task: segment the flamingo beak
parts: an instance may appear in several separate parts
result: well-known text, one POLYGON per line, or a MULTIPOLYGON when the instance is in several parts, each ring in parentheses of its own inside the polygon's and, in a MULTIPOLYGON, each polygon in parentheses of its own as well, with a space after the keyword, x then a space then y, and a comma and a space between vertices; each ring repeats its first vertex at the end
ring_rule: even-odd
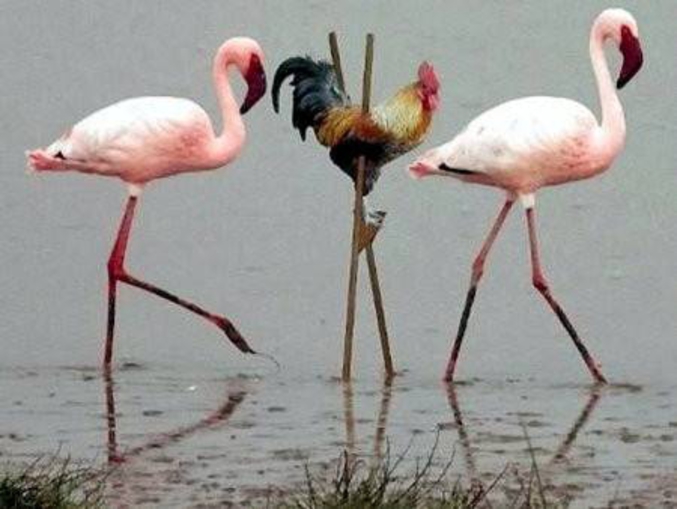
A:
POLYGON ((629 28, 624 26, 621 32, 621 42, 619 48, 623 56, 623 64, 616 85, 618 90, 622 88, 632 79, 642 66, 643 62, 643 55, 639 40, 638 38, 634 36, 629 28))
POLYGON ((247 94, 241 106, 240 111, 241 115, 247 113, 265 94, 267 86, 266 75, 260 59, 257 55, 252 55, 250 61, 249 67, 244 77, 248 87, 247 94))

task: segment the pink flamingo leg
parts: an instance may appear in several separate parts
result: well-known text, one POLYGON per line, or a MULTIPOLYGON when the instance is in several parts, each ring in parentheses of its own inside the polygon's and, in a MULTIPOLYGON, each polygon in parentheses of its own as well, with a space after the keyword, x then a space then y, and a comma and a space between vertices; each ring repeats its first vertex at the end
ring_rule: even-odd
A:
POLYGON ((548 283, 543 273, 540 262, 534 214, 534 209, 531 207, 526 209, 532 268, 532 281, 534 286, 545 299, 555 313, 573 341, 595 381, 599 383, 606 383, 607 381, 599 369, 598 365, 583 343, 575 329, 565 313, 563 309, 551 293, 548 283))
POLYGON ((107 432, 107 441, 108 463, 113 464, 122 462, 122 458, 117 451, 117 441, 116 412, 114 390, 114 381, 110 369, 104 368, 103 377, 105 393, 107 432))
POLYGON ((126 205, 125 210, 112 251, 107 265, 108 271, 108 310, 107 331, 104 355, 104 365, 107 369, 111 365, 114 333, 116 312, 116 300, 117 284, 120 274, 124 272, 124 261, 130 232, 137 200, 136 196, 130 196, 126 205))
POLYGON ((229 319, 223 316, 213 314, 194 304, 156 286, 138 279, 128 274, 124 267, 124 263, 127 246, 137 200, 136 196, 130 196, 128 200, 115 243, 108 262, 109 290, 108 319, 104 358, 104 366, 107 367, 111 364, 115 321, 117 283, 122 282, 149 292, 180 306, 206 319, 221 329, 235 346, 244 353, 255 353, 229 319))
POLYGON ((448 382, 452 382, 462 343, 477 291, 478 284, 483 274, 485 261, 504 223, 506 218, 514 203, 514 199, 508 198, 505 202, 494 223, 473 264, 470 284, 453 348, 445 372, 444 381, 448 382))

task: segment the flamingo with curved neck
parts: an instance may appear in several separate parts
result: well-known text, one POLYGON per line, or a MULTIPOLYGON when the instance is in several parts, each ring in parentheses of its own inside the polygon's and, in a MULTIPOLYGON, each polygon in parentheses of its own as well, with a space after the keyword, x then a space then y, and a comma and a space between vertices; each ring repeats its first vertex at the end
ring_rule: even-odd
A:
POLYGON ((228 163, 237 157, 243 148, 246 135, 244 123, 242 117, 266 92, 266 82, 262 64, 262 53, 258 45, 252 39, 236 38, 229 40, 221 46, 214 57, 213 68, 213 82, 222 116, 222 133, 214 139, 212 151, 215 166, 221 166, 228 163), (249 87, 247 95, 241 107, 237 104, 226 70, 231 65, 237 66, 247 82, 249 87))
POLYGON ((111 362, 114 332, 117 282, 122 282, 154 294, 178 305, 206 319, 221 329, 238 349, 246 353, 254 353, 241 334, 226 316, 214 314, 161 288, 131 276, 124 267, 126 250, 137 200, 145 184, 153 180, 183 173, 212 170, 231 162, 240 154, 245 142, 245 128, 242 117, 265 94, 266 80, 263 66, 264 54, 258 43, 251 38, 239 37, 227 40, 218 50, 213 62, 213 81, 222 116, 222 132, 217 136, 208 115, 199 105, 187 99, 171 97, 141 97, 124 100, 97 111, 80 121, 47 148, 27 152, 29 168, 36 171, 71 171, 119 178, 128 185, 129 197, 108 264, 109 287, 108 318, 103 365, 108 368, 111 362), (247 82, 248 91, 242 105, 238 107, 227 74, 229 67, 235 67, 247 82))
POLYGON ((615 9, 603 12, 597 19, 592 28, 590 38, 590 54, 592 65, 596 80, 602 116, 600 128, 601 132, 601 141, 596 147, 598 151, 606 152, 607 164, 601 169, 606 169, 623 147, 625 140, 626 128, 625 117, 622 106, 616 90, 623 87, 641 67, 643 60, 641 49, 639 45, 636 24, 633 19, 629 21, 634 24, 635 34, 623 20, 629 16, 627 12, 615 9), (604 43, 610 39, 617 43, 624 57, 624 63, 615 86, 612 80, 604 50, 604 43))
POLYGON ((624 87, 642 67, 643 58, 636 21, 630 13, 621 9, 607 9, 595 19, 590 36, 590 55, 599 93, 602 115, 601 124, 588 109, 579 103, 568 99, 551 97, 527 97, 506 102, 485 112, 470 122, 464 130, 449 142, 426 153, 408 168, 415 179, 431 175, 449 176, 465 182, 502 188, 507 194, 506 200, 473 264, 470 285, 444 379, 452 382, 479 281, 483 275, 486 258, 515 200, 519 198, 526 211, 532 269, 532 283, 552 309, 570 336, 596 382, 605 382, 599 366, 587 349, 561 306, 552 294, 541 267, 535 224, 535 192, 542 187, 561 184, 592 177, 606 170, 623 148, 626 130, 624 114, 616 90, 624 87), (604 43, 613 42, 623 55, 623 63, 615 88, 604 53, 604 43))

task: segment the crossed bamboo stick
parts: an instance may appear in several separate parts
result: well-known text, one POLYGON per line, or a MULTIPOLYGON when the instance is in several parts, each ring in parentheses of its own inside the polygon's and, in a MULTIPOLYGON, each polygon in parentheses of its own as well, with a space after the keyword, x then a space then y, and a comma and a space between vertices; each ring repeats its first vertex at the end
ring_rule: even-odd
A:
MULTIPOLYGON (((355 189, 352 240, 348 287, 345 336, 342 376, 343 382, 351 379, 356 296, 359 255, 362 247, 365 248, 370 278, 374 305, 377 320, 386 377, 391 378, 395 373, 390 348, 385 315, 375 256, 372 245, 377 231, 368 232, 363 217, 363 193, 366 161, 364 156, 360 156, 358 162, 357 177, 355 189)), ((366 37, 365 62, 363 76, 362 103, 362 114, 368 114, 370 107, 374 45, 374 36, 370 32, 366 37)), ((345 85, 336 33, 332 31, 329 35, 330 49, 339 87, 345 93, 345 85)))

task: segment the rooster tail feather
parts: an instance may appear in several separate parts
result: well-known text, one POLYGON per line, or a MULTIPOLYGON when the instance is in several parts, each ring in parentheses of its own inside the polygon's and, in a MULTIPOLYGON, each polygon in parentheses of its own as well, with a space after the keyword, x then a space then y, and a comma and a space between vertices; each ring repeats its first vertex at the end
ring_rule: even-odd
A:
POLYGON ((308 56, 303 57, 293 57, 286 60, 277 68, 274 78, 272 89, 272 98, 275 111, 279 113, 279 96, 281 84, 292 75, 293 98, 292 125, 299 130, 301 138, 305 140, 306 131, 309 126, 315 130, 320 127, 326 114, 330 109, 349 105, 350 101, 347 95, 340 90, 335 70, 332 64, 323 60, 317 61, 308 56))

